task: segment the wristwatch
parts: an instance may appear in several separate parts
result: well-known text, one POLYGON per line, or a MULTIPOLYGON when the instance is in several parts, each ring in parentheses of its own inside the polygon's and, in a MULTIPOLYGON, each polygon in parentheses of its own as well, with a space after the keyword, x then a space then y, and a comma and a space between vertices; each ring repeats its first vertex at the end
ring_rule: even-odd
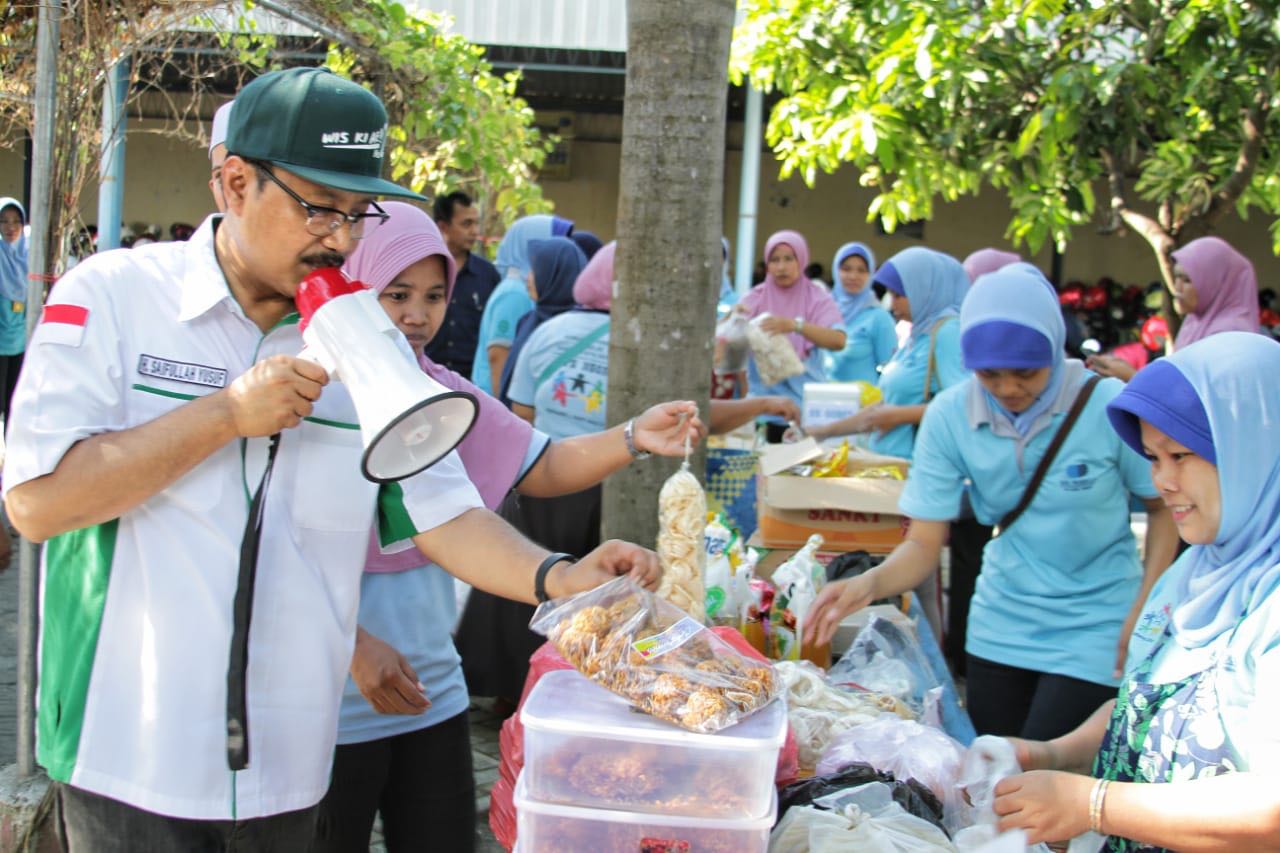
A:
POLYGON ((634 439, 634 418, 627 422, 624 428, 624 439, 626 447, 633 460, 642 460, 650 458, 651 454, 650 452, 640 450, 636 447, 634 439))
POLYGON ((795 317, 794 319, 795 327, 794 332, 798 334, 803 333, 805 322, 802 317, 795 317))

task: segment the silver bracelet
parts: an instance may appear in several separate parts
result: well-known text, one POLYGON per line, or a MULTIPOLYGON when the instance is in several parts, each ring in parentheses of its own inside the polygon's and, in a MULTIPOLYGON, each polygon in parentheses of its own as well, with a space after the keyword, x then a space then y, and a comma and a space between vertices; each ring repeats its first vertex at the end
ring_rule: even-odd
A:
POLYGON ((623 434, 626 447, 633 460, 641 460, 650 458, 651 453, 645 451, 641 451, 636 447, 634 439, 634 417, 626 423, 623 434))

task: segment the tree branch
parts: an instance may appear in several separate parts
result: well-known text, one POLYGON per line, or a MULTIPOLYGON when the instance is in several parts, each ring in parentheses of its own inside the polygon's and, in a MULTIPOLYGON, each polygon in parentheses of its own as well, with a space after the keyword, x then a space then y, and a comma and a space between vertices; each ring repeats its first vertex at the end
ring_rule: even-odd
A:
MULTIPOLYGON (((1211 202, 1203 213, 1188 220, 1202 219, 1205 226, 1212 224, 1231 208, 1247 188, 1255 172, 1264 138, 1264 130, 1269 114, 1270 93, 1263 87, 1258 88, 1242 122, 1242 139, 1236 162, 1231 174, 1214 195, 1211 202)), ((1268 63, 1265 79, 1269 82, 1275 71, 1275 60, 1268 63)))

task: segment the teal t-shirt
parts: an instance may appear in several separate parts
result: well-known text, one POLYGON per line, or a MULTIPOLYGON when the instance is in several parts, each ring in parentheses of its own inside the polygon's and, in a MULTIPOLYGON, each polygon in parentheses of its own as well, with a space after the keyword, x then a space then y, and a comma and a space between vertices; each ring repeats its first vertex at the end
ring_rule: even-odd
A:
POLYGON ((880 378, 879 368, 890 360, 897 346, 894 321, 890 313, 877 305, 860 311, 845 327, 847 338, 846 347, 838 352, 825 352, 828 381, 865 381, 876 385, 880 378))
MULTIPOLYGON (((1058 454, 1030 507, 1009 529, 986 545, 971 607, 966 648, 970 654, 1002 664, 1109 685, 1122 624, 1139 590, 1142 569, 1130 525, 1129 494, 1149 499, 1156 496, 1148 462, 1122 442, 1109 424, 1104 408, 1125 386, 1116 379, 1105 379, 1097 388, 1058 454)), ((1056 402, 1048 425, 1026 441, 1019 464, 1015 438, 994 434, 992 424, 976 422, 981 390, 975 379, 944 391, 928 407, 915 448, 914 460, 900 503, 901 512, 912 518, 946 521, 956 519, 967 480, 974 513, 982 524, 994 524, 1015 507, 1073 401, 1078 384, 1068 383, 1056 402)))
POLYGON ((498 285, 490 296, 481 318, 477 346, 470 380, 485 393, 496 394, 493 386, 495 378, 490 376, 488 352, 489 347, 495 345, 510 347, 514 341, 517 324, 523 316, 534 308, 534 302, 528 294, 526 283, 521 279, 508 277, 498 285))
MULTIPOLYGON (((879 384, 884 404, 910 406, 924 404, 924 385, 929 361, 930 335, 925 333, 905 344, 882 369, 879 384)), ((930 382, 933 396, 964 381, 971 376, 963 367, 958 318, 950 318, 941 325, 934 336, 935 360, 935 372, 930 382)), ((872 452, 908 459, 912 459, 917 429, 914 425, 906 424, 882 434, 873 434, 867 444, 872 452)))
POLYGON ((508 394, 512 402, 531 407, 535 410, 534 428, 557 440, 605 430, 608 379, 609 315, 592 311, 570 311, 552 318, 534 330, 522 348, 515 365, 508 394))

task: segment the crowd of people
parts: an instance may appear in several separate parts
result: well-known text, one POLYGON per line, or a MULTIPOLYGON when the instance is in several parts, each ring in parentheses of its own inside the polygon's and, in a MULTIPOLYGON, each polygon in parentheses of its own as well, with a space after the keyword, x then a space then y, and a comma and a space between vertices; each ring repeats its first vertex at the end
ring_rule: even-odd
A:
POLYGON ((218 112, 209 152, 214 213, 185 239, 86 257, 57 283, 29 346, 25 338, 26 212, 14 198, 0 199, 0 359, 8 445, 2 486, 11 523, 44 546, 37 756, 54 780, 69 849, 366 850, 378 815, 389 850, 473 848, 475 808, 468 697, 492 695, 513 709, 540 638, 527 628, 534 604, 628 574, 652 589, 661 575, 656 556, 643 546, 600 539, 601 481, 650 454, 681 456, 687 444, 755 422, 764 442, 847 436, 870 451, 911 461, 900 510, 913 520, 902 544, 870 572, 823 587, 806 626, 812 640, 828 643, 845 617, 873 601, 914 588, 964 684, 976 731, 1011 738, 1024 771, 997 788, 1001 826, 1055 842, 1094 828, 1117 850, 1255 848, 1280 841, 1280 800, 1261 777, 1272 755, 1280 565, 1280 345, 1266 336, 1251 263, 1221 238, 1203 237, 1174 252, 1176 307, 1183 320, 1169 355, 1138 365, 1112 354, 1080 359, 1082 334, 1074 302, 1015 254, 983 248, 963 260, 917 245, 880 262, 863 242, 839 246, 826 284, 801 233, 781 230, 764 242, 762 280, 739 300, 728 279, 729 241, 722 243, 720 304, 788 342, 804 370, 769 386, 752 358, 729 400, 660 402, 628 419, 608 414, 608 365, 616 247, 557 215, 524 216, 507 229, 492 263, 477 253, 478 205, 463 191, 427 199, 381 178, 381 147, 333 147, 323 141, 333 128, 383 141, 386 111, 369 91, 318 68, 263 74, 218 112), (330 266, 369 286, 427 375, 477 402, 477 421, 453 454, 401 483, 378 485, 360 476, 361 439, 351 393, 306 358, 294 296, 304 275, 330 266), (804 424, 800 413, 807 382, 875 384, 880 402, 830 424, 804 424), (949 610, 944 623, 937 567, 950 548, 949 610), (1140 551, 1129 521, 1135 508, 1147 513, 1146 540, 1140 551))

